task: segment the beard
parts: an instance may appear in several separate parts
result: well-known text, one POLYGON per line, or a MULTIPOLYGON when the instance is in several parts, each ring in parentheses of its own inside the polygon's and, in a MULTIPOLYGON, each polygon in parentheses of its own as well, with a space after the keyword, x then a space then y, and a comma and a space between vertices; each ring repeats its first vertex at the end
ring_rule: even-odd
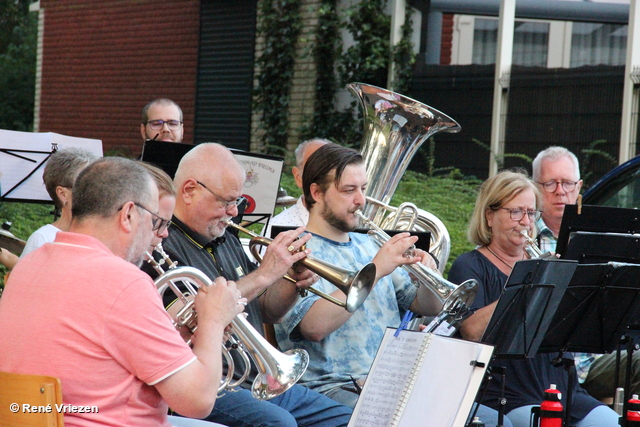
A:
POLYGON ((147 252, 151 252, 149 250, 152 238, 147 231, 145 231, 143 227, 140 227, 137 232, 131 244, 128 249, 126 261, 130 262, 138 267, 141 267, 145 258, 147 252))
POLYGON ((357 225, 354 221, 354 224, 350 224, 347 220, 339 217, 331 210, 327 204, 325 204, 321 213, 322 218, 330 225, 334 228, 342 232, 349 233, 357 228, 357 225))
POLYGON ((207 237, 213 240, 213 239, 221 237, 224 235, 227 226, 226 223, 227 221, 231 220, 232 216, 226 216, 215 221, 211 221, 207 227, 207 237))

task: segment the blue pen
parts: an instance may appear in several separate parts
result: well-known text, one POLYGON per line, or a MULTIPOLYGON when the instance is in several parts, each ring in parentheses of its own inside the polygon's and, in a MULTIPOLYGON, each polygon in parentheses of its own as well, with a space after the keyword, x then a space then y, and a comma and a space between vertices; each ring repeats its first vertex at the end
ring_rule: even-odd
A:
POLYGON ((407 310, 404 315, 400 325, 394 334, 394 337, 398 337, 400 332, 406 328, 413 317, 413 313, 409 310, 407 310))

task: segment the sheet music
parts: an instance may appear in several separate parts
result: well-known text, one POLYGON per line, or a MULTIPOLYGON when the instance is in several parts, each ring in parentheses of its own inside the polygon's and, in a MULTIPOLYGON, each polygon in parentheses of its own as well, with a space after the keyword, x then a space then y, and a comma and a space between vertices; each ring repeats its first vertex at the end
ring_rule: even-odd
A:
POLYGON ((366 399, 360 399, 352 417, 353 422, 348 426, 359 427, 386 427, 390 425, 399 400, 408 384, 409 376, 417 360, 422 348, 430 340, 430 335, 408 331, 401 331, 397 338, 393 336, 395 330, 387 329, 379 350, 380 354, 376 358, 364 387, 362 395, 366 395, 366 399))

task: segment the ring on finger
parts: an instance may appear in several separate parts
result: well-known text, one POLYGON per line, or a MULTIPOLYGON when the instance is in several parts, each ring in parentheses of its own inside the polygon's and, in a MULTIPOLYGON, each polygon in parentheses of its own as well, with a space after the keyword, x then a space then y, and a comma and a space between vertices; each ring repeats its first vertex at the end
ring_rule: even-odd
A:
POLYGON ((295 247, 293 245, 289 245, 287 248, 287 250, 291 253, 295 251, 295 247))

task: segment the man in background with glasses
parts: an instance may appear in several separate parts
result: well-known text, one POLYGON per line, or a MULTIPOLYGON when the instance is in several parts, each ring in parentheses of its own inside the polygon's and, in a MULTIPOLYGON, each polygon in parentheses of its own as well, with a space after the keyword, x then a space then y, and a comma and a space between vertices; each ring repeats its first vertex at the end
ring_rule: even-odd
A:
MULTIPOLYGON (((539 230, 539 247, 544 252, 548 251, 555 252, 557 240, 565 205, 576 203, 582 184, 580 177, 579 164, 575 155, 565 148, 553 146, 540 152, 533 161, 533 179, 537 184, 543 196, 543 214, 536 224, 539 230)), ((574 353, 579 382, 586 391, 593 397, 602 401, 612 400, 615 390, 616 352, 604 355, 589 353, 574 353)), ((635 352, 632 357, 631 394, 640 394, 640 352, 635 352)), ((620 365, 620 385, 624 385, 627 353, 623 350, 620 365)))
POLYGON ((565 205, 576 203, 582 184, 580 177, 579 165, 577 157, 564 147, 552 146, 540 152, 533 161, 533 179, 536 183, 543 197, 543 214, 536 224, 539 231, 538 244, 542 252, 555 252, 559 232, 565 205))
POLYGON ((151 140, 181 143, 182 142, 184 130, 183 123, 183 114, 181 108, 172 100, 165 98, 159 98, 150 102, 144 107, 142 111, 141 134, 143 141, 151 140))

